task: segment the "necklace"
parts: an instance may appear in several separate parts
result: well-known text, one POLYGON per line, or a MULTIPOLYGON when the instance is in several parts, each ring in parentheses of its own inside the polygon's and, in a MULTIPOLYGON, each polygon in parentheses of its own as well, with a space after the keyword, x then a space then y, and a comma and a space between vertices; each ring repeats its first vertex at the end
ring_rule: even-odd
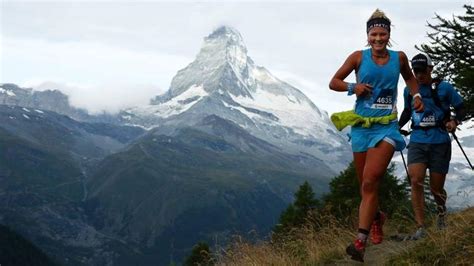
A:
POLYGON ((384 51, 386 52, 382 55, 379 55, 372 53, 372 56, 376 58, 386 58, 388 55, 388 51, 384 51))

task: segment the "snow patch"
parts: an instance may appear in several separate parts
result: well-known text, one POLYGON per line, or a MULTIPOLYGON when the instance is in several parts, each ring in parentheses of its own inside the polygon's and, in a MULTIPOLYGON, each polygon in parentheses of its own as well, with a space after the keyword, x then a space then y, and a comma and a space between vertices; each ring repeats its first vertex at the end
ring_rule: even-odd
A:
POLYGON ((139 124, 127 123, 123 124, 127 126, 128 126, 141 128, 147 131, 148 131, 156 127, 157 126, 153 126, 147 127, 139 124))
POLYGON ((456 131, 456 134, 458 138, 461 138, 465 136, 473 135, 474 127, 474 118, 472 118, 469 120, 464 122, 460 125, 458 126, 459 130, 456 131))
POLYGON ((1 87, 0 88, 0 93, 3 93, 8 95, 9 96, 16 96, 16 95, 13 91, 9 90, 6 90, 1 87))
POLYGON ((252 75, 258 80, 263 83, 270 84, 278 83, 281 82, 277 79, 267 71, 264 69, 260 67, 254 67, 252 70, 252 75))
POLYGON ((42 114, 44 114, 44 112, 40 110, 36 109, 35 108, 35 112, 42 114))
POLYGON ((182 113, 189 109, 201 99, 206 96, 208 96, 208 94, 204 89, 203 85, 198 85, 194 84, 182 93, 168 101, 159 105, 149 105, 135 108, 130 110, 131 113, 135 113, 139 116, 145 115, 144 116, 154 115, 165 118, 182 113))
POLYGON ((26 111, 27 112, 32 112, 28 109, 23 107, 22 110, 26 111))
MULTIPOLYGON (((292 95, 278 95, 262 89, 257 89, 252 95, 253 99, 249 97, 230 95, 234 101, 245 107, 264 111, 274 115, 280 120, 276 121, 270 121, 268 118, 268 123, 276 123, 282 126, 291 128, 298 134, 305 136, 312 136, 316 138, 324 138, 328 136, 328 132, 326 132, 327 125, 317 114, 312 106, 307 101, 300 101, 292 95)), ((237 109, 248 116, 250 118, 255 120, 257 117, 262 120, 262 117, 256 114, 250 114, 247 112, 243 111, 237 107, 233 106, 233 108, 237 109)), ((342 145, 338 142, 334 141, 329 145, 338 146, 342 145)), ((327 137, 328 142, 329 141, 334 138, 327 137)))
POLYGON ((265 119, 262 117, 258 114, 251 112, 247 111, 246 109, 239 106, 236 106, 230 105, 225 102, 223 102, 224 106, 232 110, 237 110, 245 115, 251 119, 259 119, 257 118, 265 119))
POLYGON ((247 54, 245 50, 240 46, 235 45, 233 46, 228 47, 228 53, 227 53, 229 61, 241 72, 245 67, 247 64, 247 54))
POLYGON ((30 119, 30 117, 28 115, 24 114, 23 113, 23 117, 27 118, 25 119, 30 119))

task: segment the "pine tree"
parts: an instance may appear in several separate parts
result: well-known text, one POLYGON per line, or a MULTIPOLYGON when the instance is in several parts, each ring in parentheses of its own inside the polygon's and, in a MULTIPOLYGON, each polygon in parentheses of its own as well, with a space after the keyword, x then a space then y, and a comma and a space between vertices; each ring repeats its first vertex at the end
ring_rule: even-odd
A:
POLYGON ((214 265, 213 261, 212 260, 212 255, 208 244, 204 242, 200 242, 194 246, 192 250, 190 255, 185 259, 184 265, 189 266, 207 266, 214 265))
POLYGON ((315 198, 315 194, 312 189, 311 185, 306 181, 300 186, 298 191, 295 194, 296 201, 295 199, 294 205, 296 210, 296 222, 299 224, 303 223, 309 211, 314 209, 319 206, 319 201, 315 198))
POLYGON ((299 188, 295 194, 295 199, 294 203, 290 204, 284 212, 280 216, 279 223, 275 226, 273 231, 275 235, 279 235, 288 232, 292 228, 299 227, 304 224, 307 217, 310 211, 314 210, 319 207, 319 201, 315 198, 315 194, 312 189, 311 185, 306 181, 299 188))
POLYGON ((444 19, 436 13, 437 24, 428 23, 428 27, 434 32, 427 32, 430 44, 422 44, 421 47, 414 46, 419 50, 429 55, 435 64, 434 74, 453 83, 463 97, 467 112, 466 119, 473 117, 474 113, 474 52, 474 11, 472 5, 463 5, 466 10, 466 15, 453 16, 453 20, 444 19))

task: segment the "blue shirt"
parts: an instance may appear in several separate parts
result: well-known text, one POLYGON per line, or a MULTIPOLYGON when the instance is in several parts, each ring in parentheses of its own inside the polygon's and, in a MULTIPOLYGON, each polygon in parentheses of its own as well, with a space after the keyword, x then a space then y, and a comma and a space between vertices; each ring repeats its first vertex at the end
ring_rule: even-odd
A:
MULTIPOLYGON (((412 123, 416 126, 436 126, 439 121, 443 121, 444 117, 444 110, 449 110, 450 106, 457 107, 462 103, 462 98, 450 83, 443 81, 438 86, 438 95, 443 109, 439 108, 435 103, 431 94, 433 88, 429 85, 420 85, 419 91, 422 97, 422 100, 424 104, 424 111, 420 113, 415 112, 412 107, 414 103, 409 103, 409 88, 406 87, 404 91, 404 104, 405 108, 411 106, 412 114, 412 123)), ((439 127, 433 127, 428 129, 416 129, 412 131, 410 138, 410 142, 421 143, 427 143, 436 144, 450 142, 450 138, 446 130, 444 130, 439 127)))
POLYGON ((396 108, 397 96, 397 88, 400 72, 400 68, 399 55, 397 51, 388 50, 389 54, 389 59, 387 63, 383 65, 379 65, 374 62, 372 58, 372 53, 371 49, 362 50, 362 60, 357 72, 357 83, 366 83, 373 86, 372 93, 364 97, 357 97, 355 108, 355 113, 365 117, 376 117, 389 115, 397 112, 396 108))

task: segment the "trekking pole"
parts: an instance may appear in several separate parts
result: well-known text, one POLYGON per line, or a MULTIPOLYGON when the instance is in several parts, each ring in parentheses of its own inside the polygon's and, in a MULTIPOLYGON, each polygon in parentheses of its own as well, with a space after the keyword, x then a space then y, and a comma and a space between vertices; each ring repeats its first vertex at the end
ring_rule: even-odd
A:
MULTIPOLYGON (((400 152, 404 166, 405 170, 406 170, 407 178, 409 183, 411 182, 410 179, 408 171, 407 166, 403 153, 403 151, 400 151, 400 152)), ((399 128, 400 133, 404 136, 406 137, 407 136, 411 134, 412 133, 406 130, 400 129, 399 128)))
POLYGON ((458 145, 465 157, 468 163, 471 168, 471 170, 474 170, 474 168, 470 161, 469 160, 469 159, 463 149, 455 133, 453 132, 451 132, 452 135, 456 141, 458 145))
POLYGON ((404 167, 406 171, 408 181, 411 182, 410 179, 406 163, 404 156, 402 151, 400 151, 400 152, 404 166, 404 167))

